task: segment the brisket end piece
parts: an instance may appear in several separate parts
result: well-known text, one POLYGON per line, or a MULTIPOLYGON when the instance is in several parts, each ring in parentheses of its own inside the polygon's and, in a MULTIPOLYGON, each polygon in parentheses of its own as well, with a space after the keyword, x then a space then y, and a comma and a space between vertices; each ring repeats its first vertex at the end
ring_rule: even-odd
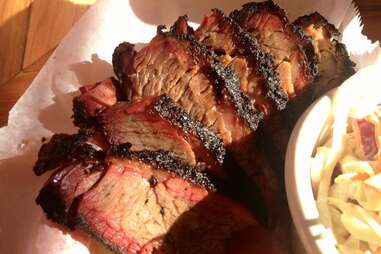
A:
MULTIPOLYGON (((327 19, 317 12, 313 12, 313 13, 299 17, 292 23, 296 26, 302 27, 304 30, 305 28, 304 32, 308 32, 307 28, 311 25, 316 29, 321 28, 325 38, 336 38, 340 36, 340 32, 339 31, 333 24, 329 23, 327 19)), ((312 37, 313 35, 311 30, 310 32, 305 34, 312 37)))
POLYGON ((87 85, 80 88, 81 95, 78 96, 73 99, 73 119, 74 125, 83 128, 90 128, 97 125, 97 115, 105 109, 114 104, 118 101, 125 99, 121 91, 120 83, 113 78, 109 78, 105 80, 95 84, 87 85))
POLYGON ((211 14, 205 17, 202 23, 196 31, 195 35, 198 40, 208 47, 214 50, 221 62, 235 70, 239 77, 241 90, 253 100, 255 106, 267 115, 273 109, 282 110, 286 105, 288 99, 287 95, 282 88, 276 72, 272 55, 263 51, 255 38, 249 33, 244 30, 232 19, 224 16, 223 12, 217 9, 213 9, 211 14))
POLYGON ((311 95, 312 99, 316 99, 329 90, 340 85, 345 80, 355 73, 354 67, 355 65, 349 58, 345 45, 341 43, 337 40, 340 35, 340 32, 322 16, 317 12, 314 13, 300 17, 294 21, 294 25, 302 28, 305 34, 311 37, 315 52, 318 57, 318 65, 319 73, 315 81, 315 85, 311 95))
POLYGON ((41 207, 49 219, 57 223, 65 225, 69 228, 73 228, 75 226, 76 220, 75 216, 76 210, 75 210, 78 203, 78 197, 89 190, 101 177, 103 173, 104 167, 103 165, 97 165, 87 162, 74 162, 72 163, 58 168, 50 177, 40 191, 36 199, 36 203, 41 206, 41 207))
POLYGON ((125 86, 127 98, 132 101, 140 100, 143 96, 158 96, 166 93, 173 101, 181 106, 187 113, 213 131, 226 142, 230 143, 235 137, 248 133, 252 129, 256 129, 263 115, 252 107, 249 98, 242 93, 239 88, 238 78, 233 71, 217 61, 215 54, 204 46, 197 42, 192 33, 194 32, 188 30, 185 17, 181 17, 169 31, 165 31, 163 26, 158 27, 157 36, 144 48, 135 54, 129 63, 123 67, 123 71, 130 84, 125 86))
POLYGON ((117 46, 113 53, 112 60, 113 69, 116 76, 120 82, 126 82, 127 80, 125 74, 124 68, 128 66, 129 66, 129 62, 133 59, 136 54, 136 52, 134 48, 135 45, 127 42, 123 42, 117 46))
POLYGON ((272 1, 268 1, 255 3, 253 2, 243 5, 242 9, 233 11, 230 15, 238 24, 252 34, 266 51, 273 54, 275 58, 275 62, 282 84, 283 88, 291 98, 304 92, 305 88, 311 84, 317 72, 317 61, 310 38, 305 36, 302 30, 290 23, 284 10, 272 1))
POLYGON ((98 136, 86 131, 81 131, 77 134, 70 135, 68 134, 57 134, 53 135, 49 142, 42 145, 38 154, 38 159, 34 166, 33 170, 36 175, 41 175, 47 171, 55 169, 61 166, 74 161, 90 161, 94 163, 104 158, 103 143, 98 136))
POLYGON ((189 115, 166 95, 156 97, 146 97, 134 103, 120 102, 101 113, 99 117, 99 122, 108 141, 111 145, 130 144, 130 151, 154 150, 166 150, 171 151, 180 159, 192 165, 198 164, 207 170, 222 175, 221 167, 226 153, 222 140, 211 131, 189 115))

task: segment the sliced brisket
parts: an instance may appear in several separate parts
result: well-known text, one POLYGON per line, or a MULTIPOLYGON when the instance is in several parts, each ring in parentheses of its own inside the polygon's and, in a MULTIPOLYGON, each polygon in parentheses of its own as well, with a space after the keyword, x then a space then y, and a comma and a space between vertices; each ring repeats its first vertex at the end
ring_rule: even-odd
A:
POLYGON ((309 15, 303 16, 297 19, 294 23, 295 26, 301 27, 306 35, 311 36, 315 52, 318 57, 318 67, 319 71, 312 86, 310 86, 302 96, 297 96, 288 106, 284 113, 275 114, 265 122, 264 127, 258 130, 261 137, 260 143, 267 143, 266 148, 262 149, 267 153, 276 151, 279 155, 276 160, 268 158, 269 162, 273 163, 273 168, 279 168, 280 173, 283 171, 284 159, 289 138, 294 127, 297 121, 301 115, 313 101, 333 88, 338 86, 345 80, 351 76, 354 72, 354 63, 350 60, 344 44, 338 42, 337 38, 340 34, 338 30, 323 17, 316 12, 309 15))
POLYGON ((201 24, 195 32, 196 38, 202 43, 213 50, 219 55, 219 59, 227 66, 231 67, 235 71, 239 77, 240 87, 251 99, 256 107, 267 115, 274 110, 282 110, 286 105, 288 99, 286 94, 282 88, 277 74, 275 70, 274 60, 271 54, 266 53, 251 34, 242 29, 233 19, 224 16, 223 12, 217 9, 213 9, 211 14, 205 17, 201 24))
POLYGON ((150 151, 161 150, 172 151, 177 157, 192 165, 199 164, 216 173, 221 174, 220 167, 224 161, 225 151, 222 140, 196 120, 192 119, 184 110, 173 102, 169 97, 163 95, 159 97, 146 97, 141 100, 134 103, 120 102, 104 111, 100 116, 100 124, 110 145, 116 145, 130 143, 130 151, 152 150, 150 151))
MULTIPOLYGON (((309 16, 305 16, 298 19, 294 25, 302 26, 306 35, 312 36, 312 40, 317 56, 319 56, 319 73, 312 84, 305 88, 302 94, 297 94, 289 104, 284 112, 274 112, 255 133, 255 141, 251 146, 251 150, 255 157, 252 157, 252 164, 267 172, 266 168, 276 170, 276 175, 280 176, 283 183, 284 163, 288 141, 296 122, 301 115, 314 100, 334 87, 339 85, 353 73, 353 64, 349 59, 344 46, 334 39, 339 32, 323 18, 316 13, 309 16)), ((280 185, 279 188, 280 193, 285 193, 284 185, 280 185)), ((271 190, 266 192, 267 196, 271 196, 271 190)), ((287 201, 282 197, 284 203, 287 201)), ((270 217, 275 218, 274 214, 270 217)), ((284 218, 280 217, 281 218, 284 222, 284 218)), ((278 213, 281 217, 283 215, 278 213)))
POLYGON ((268 1, 255 3, 253 2, 243 5, 242 9, 233 11, 230 15, 239 25, 251 33, 257 40, 264 50, 274 55, 276 68, 282 83, 283 88, 291 98, 304 92, 305 88, 311 84, 316 73, 316 57, 310 39, 304 36, 302 30, 292 25, 289 21, 284 10, 282 9, 272 1, 268 1))
POLYGON ((172 30, 164 33, 163 27, 159 27, 157 36, 144 48, 136 53, 130 53, 125 49, 134 50, 126 44, 122 44, 114 51, 123 53, 114 53, 114 68, 123 72, 123 76, 127 77, 128 82, 123 78, 128 99, 132 101, 138 100, 145 96, 155 96, 166 94, 183 108, 190 115, 211 129, 227 143, 248 133, 252 129, 256 129, 263 114, 255 110, 250 103, 250 99, 241 92, 236 74, 229 68, 225 68, 217 59, 216 55, 204 46, 198 43, 191 34, 179 34, 172 30), (125 61, 117 61, 123 59, 125 61))
POLYGON ((284 153, 292 126, 299 115, 319 95, 336 86, 353 73, 353 66, 343 45, 335 39, 339 32, 317 13, 301 17, 291 25, 282 9, 271 1, 257 3, 249 3, 225 17, 223 13, 216 9, 204 19, 200 27, 195 31, 187 25, 187 16, 180 17, 168 31, 159 25, 157 34, 145 48, 137 52, 131 43, 121 43, 113 53, 113 65, 115 74, 119 81, 110 78, 98 83, 82 87, 80 95, 74 99, 74 124, 82 129, 77 135, 57 134, 41 147, 34 170, 38 176, 49 170, 55 170, 40 192, 36 200, 50 219, 73 229, 82 229, 117 253, 166 253, 222 253, 289 253, 288 229, 289 217, 282 181, 284 153), (236 200, 257 211, 267 210, 267 227, 260 226, 252 213, 236 200), (318 60, 320 72, 314 82, 318 60), (283 112, 288 98, 292 98, 290 105, 283 112), (243 199, 258 200, 258 205, 243 199), (229 152, 226 160, 224 145, 229 152))

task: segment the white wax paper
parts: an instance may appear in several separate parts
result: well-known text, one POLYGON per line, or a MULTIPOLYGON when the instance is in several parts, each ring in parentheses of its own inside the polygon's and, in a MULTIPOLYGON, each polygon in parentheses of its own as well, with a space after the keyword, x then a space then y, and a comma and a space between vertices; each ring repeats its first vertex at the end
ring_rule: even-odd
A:
MULTIPOLYGON (((204 15, 212 8, 218 7, 227 13, 248 1, 223 1, 213 0, 209 1, 135 0, 98 0, 68 34, 53 54, 24 94, 10 111, 8 125, 0 130, 0 254, 60 254, 89 253, 87 241, 79 241, 48 223, 39 207, 33 202, 47 176, 37 177, 32 173, 32 167, 36 159, 42 137, 49 137, 54 133, 64 132, 69 133, 75 131, 70 118, 73 98, 76 94, 79 86, 99 81, 112 75, 111 58, 114 48, 121 42, 146 43, 155 35, 157 24, 170 24, 180 15, 187 14, 192 22, 199 23, 204 15)), ((347 0, 326 0, 322 1, 312 0, 279 0, 278 3, 288 11, 290 20, 317 10, 343 31, 342 40, 347 46, 352 59, 357 63, 359 68, 372 64, 380 59, 380 49, 378 43, 372 44, 362 33, 361 21, 353 4, 347 0)))

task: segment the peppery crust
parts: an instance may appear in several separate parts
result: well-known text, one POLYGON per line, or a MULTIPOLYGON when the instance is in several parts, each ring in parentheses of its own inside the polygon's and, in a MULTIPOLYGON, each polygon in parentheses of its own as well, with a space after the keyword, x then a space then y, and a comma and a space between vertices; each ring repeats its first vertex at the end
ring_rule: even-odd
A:
POLYGON ((92 132, 87 130, 82 130, 77 134, 72 135, 66 134, 55 134, 48 143, 43 144, 40 149, 38 155, 38 159, 33 168, 34 173, 39 176, 46 172, 46 171, 54 169, 62 164, 78 160, 79 161, 97 162, 103 159, 105 154, 102 150, 95 149, 91 144, 86 143, 87 138, 92 135, 92 132))
POLYGON ((218 61, 215 52, 209 49, 204 45, 198 42, 193 33, 193 29, 188 26, 187 23, 188 18, 186 15, 180 16, 168 32, 164 32, 165 26, 158 26, 158 35, 174 37, 179 40, 188 42, 190 44, 193 56, 195 56, 195 60, 203 64, 206 68, 207 75, 215 81, 217 95, 222 96, 222 91, 226 92, 230 101, 234 106, 238 114, 247 124, 251 130, 256 130, 260 122, 264 116, 263 112, 256 111, 252 105, 249 97, 242 92, 239 86, 239 79, 235 72, 229 67, 225 67, 222 63, 218 61))
POLYGON ((109 150, 109 154, 116 157, 136 159, 143 162, 151 165, 160 169, 167 170, 176 174, 186 180, 205 188, 209 190, 215 191, 216 187, 215 185, 207 173, 206 173, 201 169, 196 166, 191 166, 178 159, 174 156, 172 152, 163 150, 152 151, 148 150, 138 151, 129 151, 130 145, 129 143, 115 146, 111 146, 109 150))
POLYGON ((332 24, 328 22, 328 20, 319 13, 317 12, 310 13, 312 14, 302 16, 296 19, 293 23, 295 26, 306 27, 311 24, 313 24, 315 28, 316 27, 320 27, 324 29, 325 31, 329 33, 329 37, 337 37, 341 34, 337 28, 332 24))
POLYGON ((162 95, 155 103, 153 107, 156 112, 162 117, 167 119, 173 124, 181 129, 185 132, 190 133, 198 137, 201 141, 205 148, 212 152, 216 158, 219 164, 223 164, 226 152, 223 141, 215 134, 206 127, 200 122, 194 119, 188 114, 185 111, 185 110, 172 101, 172 99, 166 95, 162 95))
POLYGON ((120 82, 124 82, 127 80, 125 76, 125 73, 123 69, 124 68, 124 64, 134 57, 136 53, 135 49, 134 48, 135 45, 127 42, 121 42, 115 49, 112 56, 112 63, 114 72, 116 76, 120 82))
POLYGON ((74 125, 79 127, 82 128, 89 128, 96 125, 96 118, 89 116, 86 110, 86 106, 84 102, 81 100, 80 96, 76 96, 73 100, 73 108, 72 106, 73 113, 72 117, 74 125))
MULTIPOLYGON (((240 118, 244 120, 244 121, 251 130, 256 130, 263 117, 263 113, 258 111, 251 105, 249 96, 248 98, 240 89, 238 77, 230 68, 226 67, 217 60, 217 55, 206 47, 197 41, 193 34, 193 30, 187 26, 185 27, 182 25, 187 21, 187 16, 181 16, 168 31, 167 31, 165 26, 161 25, 157 27, 157 35, 160 36, 173 38, 178 41, 188 43, 194 62, 201 65, 202 69, 215 85, 215 92, 218 97, 227 97, 230 103, 232 103, 240 118), (226 96, 223 95, 224 92, 226 96)), ((123 58, 118 56, 123 55, 133 56, 135 51, 130 43, 126 42, 122 43, 115 49, 113 57, 113 63, 116 74, 123 80, 124 85, 128 85, 129 80, 125 78, 125 74, 119 74, 123 72, 123 58)))
MULTIPOLYGON (((83 92, 82 94, 77 96, 73 98, 73 107, 72 105, 73 114, 71 117, 73 120, 73 124, 78 127, 85 129, 88 128, 97 127, 98 125, 97 115, 103 110, 104 110, 105 106, 101 107, 94 115, 88 112, 87 105, 88 107, 86 100, 83 100, 83 96, 87 93, 83 92)), ((123 92, 122 83, 113 77, 110 78, 110 79, 115 90, 115 97, 117 101, 126 101, 126 97, 123 92)), ((96 85, 101 83, 99 81, 96 85)))
POLYGON ((283 90, 279 79, 274 67, 274 57, 262 50, 256 39, 248 32, 246 31, 230 17, 225 16, 221 10, 214 8, 216 9, 212 9, 212 14, 219 19, 219 26, 223 26, 228 27, 235 44, 249 62, 254 65, 256 71, 265 81, 265 85, 267 89, 266 97, 275 103, 277 109, 282 110, 285 108, 288 101, 288 96, 283 90))
POLYGON ((345 74, 349 76, 355 73, 354 68, 355 64, 350 60, 346 46, 342 43, 340 43, 337 39, 341 34, 339 30, 324 17, 318 12, 314 12, 310 14, 302 16, 298 18, 293 22, 294 26, 299 27, 303 29, 307 27, 312 24, 316 28, 322 28, 325 34, 326 33, 328 38, 330 38, 335 47, 338 57, 344 61, 344 66, 347 66, 345 74))
POLYGON ((83 231, 89 234, 91 237, 92 238, 102 244, 109 250, 115 253, 120 254, 126 254, 122 252, 119 247, 113 244, 97 233, 89 226, 81 216, 78 216, 78 218, 76 218, 76 226, 83 231))
POLYGON ((278 17, 282 22, 286 29, 290 30, 295 38, 298 42, 298 44, 302 46, 307 62, 306 66, 307 66, 306 74, 309 75, 311 80, 313 80, 313 77, 317 74, 318 70, 317 66, 318 62, 317 58, 315 54, 311 39, 310 37, 304 35, 303 30, 289 22, 285 10, 271 0, 261 2, 251 2, 243 5, 240 10, 234 10, 230 15, 231 18, 235 20, 239 24, 241 24, 247 20, 253 14, 257 12, 269 12, 278 17))

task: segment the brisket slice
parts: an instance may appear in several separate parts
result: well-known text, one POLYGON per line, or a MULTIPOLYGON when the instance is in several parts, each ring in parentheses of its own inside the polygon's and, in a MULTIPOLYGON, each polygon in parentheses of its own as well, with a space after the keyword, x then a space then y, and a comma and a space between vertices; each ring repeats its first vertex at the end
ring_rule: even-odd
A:
POLYGON ((267 142, 265 151, 275 151, 281 155, 275 160, 268 158, 268 161, 276 165, 275 168, 283 169, 285 155, 289 138, 297 120, 312 102, 333 88, 338 86, 345 80, 351 76, 354 72, 354 63, 350 60, 344 44, 337 41, 337 38, 340 34, 338 30, 323 17, 316 12, 309 15, 303 16, 297 19, 294 23, 295 26, 301 27, 306 35, 311 36, 314 49, 319 60, 318 65, 319 71, 312 86, 307 89, 303 96, 297 96, 288 106, 284 113, 275 114, 270 119, 265 122, 264 127, 258 130, 262 139, 261 143, 267 142))
POLYGON ((318 73, 312 85, 308 88, 302 96, 297 96, 288 106, 284 114, 278 114, 274 116, 272 120, 267 123, 268 128, 272 126, 280 126, 279 131, 272 131, 265 136, 277 136, 278 149, 281 154, 285 153, 289 137, 294 126, 301 115, 312 102, 330 90, 340 85, 354 73, 354 63, 350 60, 344 44, 337 41, 337 39, 340 34, 338 30, 323 17, 319 13, 315 13, 298 18, 294 23, 294 25, 303 29, 304 33, 312 38, 312 42, 316 54, 318 58, 318 73))
MULTIPOLYGON (((245 182, 241 181, 241 188, 247 189, 246 194, 254 200, 261 200, 258 202, 265 205, 255 206, 245 201, 246 204, 255 209, 255 213, 263 215, 264 213, 270 214, 270 216, 263 216, 264 221, 270 217, 271 219, 271 211, 276 207, 280 205, 279 200, 279 189, 280 183, 277 176, 270 167, 263 168, 254 163, 257 156, 255 153, 250 153, 249 149, 255 138, 255 131, 244 135, 237 136, 231 143, 225 143, 226 147, 230 154, 230 158, 233 160, 227 168, 228 176, 229 179, 237 179, 237 175, 242 173, 238 171, 243 171, 245 175, 250 177, 251 181, 247 181, 246 184, 250 183, 251 185, 255 184, 258 188, 254 190, 247 186, 242 186, 245 182), (266 211, 262 212, 264 208, 266 211)), ((179 18, 171 29, 171 30, 177 34, 192 34, 193 31, 187 24, 186 20, 188 19, 184 16, 179 18)), ((242 178, 239 175, 238 178, 242 178)))
POLYGON ((94 163, 104 158, 104 150, 107 146, 102 137, 96 133, 89 131, 81 131, 77 134, 56 134, 46 143, 41 146, 38 155, 38 159, 33 168, 36 175, 42 175, 45 171, 53 170, 74 161, 90 161, 94 163))
MULTIPOLYGON (((95 187, 83 195, 79 203, 77 213, 80 228, 90 233, 97 239, 113 250, 120 253, 226 253, 231 246, 238 235, 253 232, 259 227, 250 213, 235 202, 215 193, 208 188, 209 184, 194 184, 185 178, 181 178, 173 171, 168 171, 150 158, 146 159, 146 154, 141 153, 134 156, 128 155, 121 158, 111 156, 108 160, 109 166, 105 174, 95 187)), ((174 167, 179 168, 179 164, 174 167)))
MULTIPOLYGON (((241 10, 233 11, 229 16, 254 37, 262 49, 274 56, 276 69, 280 79, 283 89, 288 95, 292 102, 296 97, 305 95, 306 91, 312 84, 316 71, 316 60, 311 42, 305 37, 301 31, 289 23, 285 13, 282 9, 271 1, 245 4, 241 10)), ((284 111, 272 111, 260 127, 253 135, 252 139, 245 142, 246 152, 240 160, 241 166, 255 182, 261 192, 267 208, 268 216, 268 226, 272 228, 275 240, 282 244, 283 248, 289 250, 290 246, 288 240, 288 226, 290 221, 282 178, 283 174, 283 166, 273 161, 279 162, 279 157, 283 157, 278 148, 279 139, 278 135, 284 128, 282 121, 278 121, 276 116, 283 116, 288 114, 284 111)))
MULTIPOLYGON (((354 73, 354 63, 350 60, 344 44, 337 41, 337 39, 340 34, 338 30, 323 17, 316 12, 309 15, 303 16, 297 19, 294 23, 295 26, 301 27, 306 35, 311 36, 314 49, 318 58, 318 67, 319 71, 312 86, 310 86, 302 96, 297 96, 288 106, 284 114, 277 114, 266 124, 268 130, 264 132, 263 137, 271 139, 277 144, 277 149, 280 154, 285 154, 289 137, 294 126, 301 115, 313 101, 327 92, 341 84, 354 73), (271 128, 274 130, 267 131, 271 128)), ((279 165, 283 163, 283 155, 279 165)))
POLYGON ((327 91, 340 85, 345 80, 355 73, 354 68, 355 65, 349 58, 345 45, 341 43, 337 40, 340 35, 340 32, 322 16, 319 13, 315 12, 314 13, 300 17, 294 21, 294 25, 302 28, 305 34, 311 37, 315 52, 318 58, 318 74, 315 80, 315 84, 311 95, 314 100, 319 97, 327 91))
MULTIPOLYGON (((272 167, 264 163, 266 158, 263 154, 251 151, 252 143, 255 142, 256 135, 255 132, 236 139, 226 146, 234 162, 227 169, 229 181, 239 179, 241 192, 236 194, 234 188, 228 187, 234 198, 243 201, 239 198, 243 192, 245 196, 257 201, 260 205, 242 201, 255 211, 259 215, 263 223, 273 228, 283 226, 283 220, 279 226, 279 217, 288 213, 283 211, 287 209, 286 201, 281 194, 281 181, 272 167), (242 181, 242 175, 251 180, 242 181), (258 188, 252 189, 248 186, 253 184, 258 188)), ((216 42, 217 47, 212 49, 218 52, 228 52, 233 55, 234 51, 232 49, 233 40, 239 38, 232 38, 231 30, 236 29, 234 32, 241 30, 238 25, 234 29, 235 23, 230 19, 225 17, 225 21, 210 21, 218 23, 223 29, 217 31, 215 35, 209 37, 223 36, 218 40, 223 40, 226 44, 224 49, 219 48, 218 44, 224 44, 221 42, 216 42)), ((186 34, 193 33, 192 29, 187 25, 186 17, 180 17, 171 29, 178 34, 186 34)), ((269 114, 276 109, 274 104, 270 106, 262 104, 261 108, 265 114, 269 114)), ((222 12, 215 10, 210 19, 215 19, 224 20, 222 12)), ((278 242, 282 242, 284 237, 284 232, 280 232, 282 236, 278 234, 274 234, 274 241, 278 242)), ((262 51, 257 51, 254 53, 255 48, 245 53, 249 56, 251 51, 252 58, 262 51)), ((276 90, 282 94, 287 98, 287 96, 279 86, 276 90)), ((248 37, 247 41, 255 42, 251 35, 246 33, 248 37)), ((235 53, 242 56, 241 62, 247 60, 244 57, 244 53, 235 53)), ((264 94, 257 96, 261 98, 262 103, 266 100, 264 94)), ((201 38, 197 35, 201 30, 195 31, 196 37, 201 38)), ((231 58, 226 54, 223 58, 231 58)), ((275 71, 272 74, 276 77, 275 71)), ((250 67, 259 67, 253 65, 250 67)), ((255 59, 251 59, 252 63, 255 59)), ((255 56, 259 59, 261 57, 255 56)), ((242 37, 244 32, 242 31, 242 37)))
MULTIPOLYGON (((257 77, 264 74, 257 74, 256 68, 265 68, 258 72, 267 72, 268 75, 274 75, 274 81, 268 76, 266 81, 273 82, 274 87, 272 92, 278 93, 279 106, 287 101, 287 96, 280 87, 276 75, 271 65, 271 58, 267 53, 266 57, 270 57, 270 63, 265 63, 263 52, 255 47, 257 42, 250 35, 246 33, 231 19, 223 16, 221 12, 217 10, 213 10, 211 15, 206 17, 201 25, 195 32, 197 38, 215 51, 221 53, 222 58, 226 58, 225 63, 232 59, 228 65, 233 64, 238 61, 242 62, 249 63, 250 67, 246 63, 244 68, 250 68, 252 73, 250 74, 251 82, 258 83, 253 85, 252 89, 258 89, 256 97, 263 103, 261 107, 265 114, 269 114, 277 108, 273 105, 269 106, 269 100, 263 92, 264 87, 259 87, 264 81, 257 80, 264 77, 257 77), (246 36, 246 41, 240 40, 238 36, 246 36), (283 94, 285 98, 281 99, 283 94), (261 67, 258 65, 265 65, 261 67)), ((254 184, 258 187, 256 191, 246 187, 248 196, 264 203, 266 207, 260 206, 254 207, 256 212, 263 215, 263 208, 268 211, 264 213, 272 214, 273 210, 279 210, 274 208, 284 204, 279 202, 280 190, 280 183, 279 178, 271 167, 263 167, 263 165, 258 163, 261 155, 257 156, 257 154, 250 151, 256 135, 252 133, 235 140, 226 146, 233 159, 251 180, 245 183, 254 184)), ((177 33, 192 33, 191 28, 187 27, 186 22, 186 17, 181 17, 176 23, 177 33)), ((228 170, 230 179, 237 177, 237 166, 228 165, 236 170, 228 170)), ((266 222, 272 216, 263 216, 266 222)), ((241 185, 245 182, 240 180, 241 185)), ((249 207, 253 207, 250 203, 249 207)), ((275 97, 273 102, 275 103, 275 97)))
POLYGON ((35 202, 40 205, 49 218, 55 222, 72 227, 74 222, 72 215, 72 208, 75 207, 76 198, 91 188, 101 176, 104 168, 103 161, 105 157, 108 146, 101 135, 92 131, 86 130, 82 130, 75 134, 70 135, 66 134, 55 134, 47 143, 43 144, 39 152, 37 161, 34 167, 34 171, 36 175, 40 175, 49 170, 55 170, 41 190, 35 202))
POLYGON ((94 165, 90 162, 74 162, 56 170, 44 186, 36 200, 50 219, 73 229, 82 229, 113 250, 119 253, 243 253, 251 253, 254 249, 263 253, 283 253, 272 240, 271 232, 260 226, 250 212, 237 203, 215 192, 215 187, 211 179, 197 168, 183 163, 175 158, 172 153, 163 151, 149 151, 131 152, 126 145, 111 146, 108 152, 109 156, 100 164, 94 165))
POLYGON ((115 49, 112 56, 112 63, 114 72, 119 81, 121 81, 121 82, 123 86, 130 85, 129 79, 127 76, 128 73, 133 72, 133 69, 128 69, 133 67, 130 63, 130 61, 134 59, 136 56, 135 45, 127 42, 124 42, 119 45, 115 49))
POLYGON ((216 52, 222 62, 233 69, 239 77, 240 85, 241 90, 250 97, 256 108, 258 108, 266 115, 270 114, 272 110, 281 110, 285 108, 288 99, 287 95, 282 88, 277 74, 275 70, 274 60, 272 55, 265 52, 252 35, 244 30, 232 19, 224 16, 223 12, 217 9, 213 9, 210 15, 204 17, 203 21, 195 32, 196 38, 202 43, 216 52))
POLYGON ((213 131, 227 143, 250 132, 250 130, 256 129, 263 115, 262 113, 253 108, 249 98, 243 94, 239 87, 238 77, 231 69, 223 66, 217 59, 216 55, 204 46, 198 43, 191 34, 178 34, 173 30, 163 32, 163 27, 159 27, 156 37, 144 48, 136 53, 131 53, 130 44, 123 43, 115 49, 113 64, 118 73, 123 73, 122 78, 128 99, 132 101, 138 100, 145 96, 155 96, 166 94, 183 108, 187 113, 213 131))
MULTIPOLYGON (((290 102, 285 111, 280 112, 276 112, 264 121, 264 125, 259 128, 256 133, 255 143, 252 144, 252 154, 256 155, 253 164, 257 163, 262 169, 269 168, 275 169, 278 175, 283 177, 284 173, 283 169, 288 141, 296 122, 301 115, 314 100, 334 87, 338 86, 354 72, 353 68, 353 64, 350 60, 343 44, 337 42, 335 38, 338 34, 337 29, 318 14, 316 13, 308 16, 304 16, 298 19, 294 24, 303 27, 305 34, 312 36, 313 43, 316 53, 319 58, 319 73, 315 78, 314 82, 311 86, 307 88, 303 94, 297 96, 290 102)), ((285 193, 284 186, 280 186, 281 193, 285 193)))
POLYGON ((274 55, 276 68, 282 83, 283 88, 291 98, 302 93, 312 82, 316 73, 316 58, 310 38, 303 36, 303 31, 290 23, 286 15, 285 11, 272 1, 268 1, 255 3, 253 2, 243 5, 242 9, 233 11, 230 15, 239 25, 248 31, 254 36, 265 51, 274 55))
POLYGON ((108 107, 115 104, 117 101, 124 100, 123 95, 120 91, 121 90, 119 82, 113 78, 109 78, 105 80, 95 84, 87 85, 80 88, 81 95, 78 96, 73 99, 73 119, 74 125, 83 128, 87 128, 95 126, 97 123, 96 115, 108 107))
POLYGON ((109 108, 100 114, 99 120, 106 138, 111 145, 116 145, 130 143, 130 151, 154 150, 163 150, 172 151, 179 158, 192 165, 198 164, 220 175, 222 174, 220 166, 224 162, 225 150, 222 140, 196 120, 192 119, 184 110, 173 102, 168 96, 163 95, 159 97, 145 97, 141 100, 134 103, 121 102, 109 108))

